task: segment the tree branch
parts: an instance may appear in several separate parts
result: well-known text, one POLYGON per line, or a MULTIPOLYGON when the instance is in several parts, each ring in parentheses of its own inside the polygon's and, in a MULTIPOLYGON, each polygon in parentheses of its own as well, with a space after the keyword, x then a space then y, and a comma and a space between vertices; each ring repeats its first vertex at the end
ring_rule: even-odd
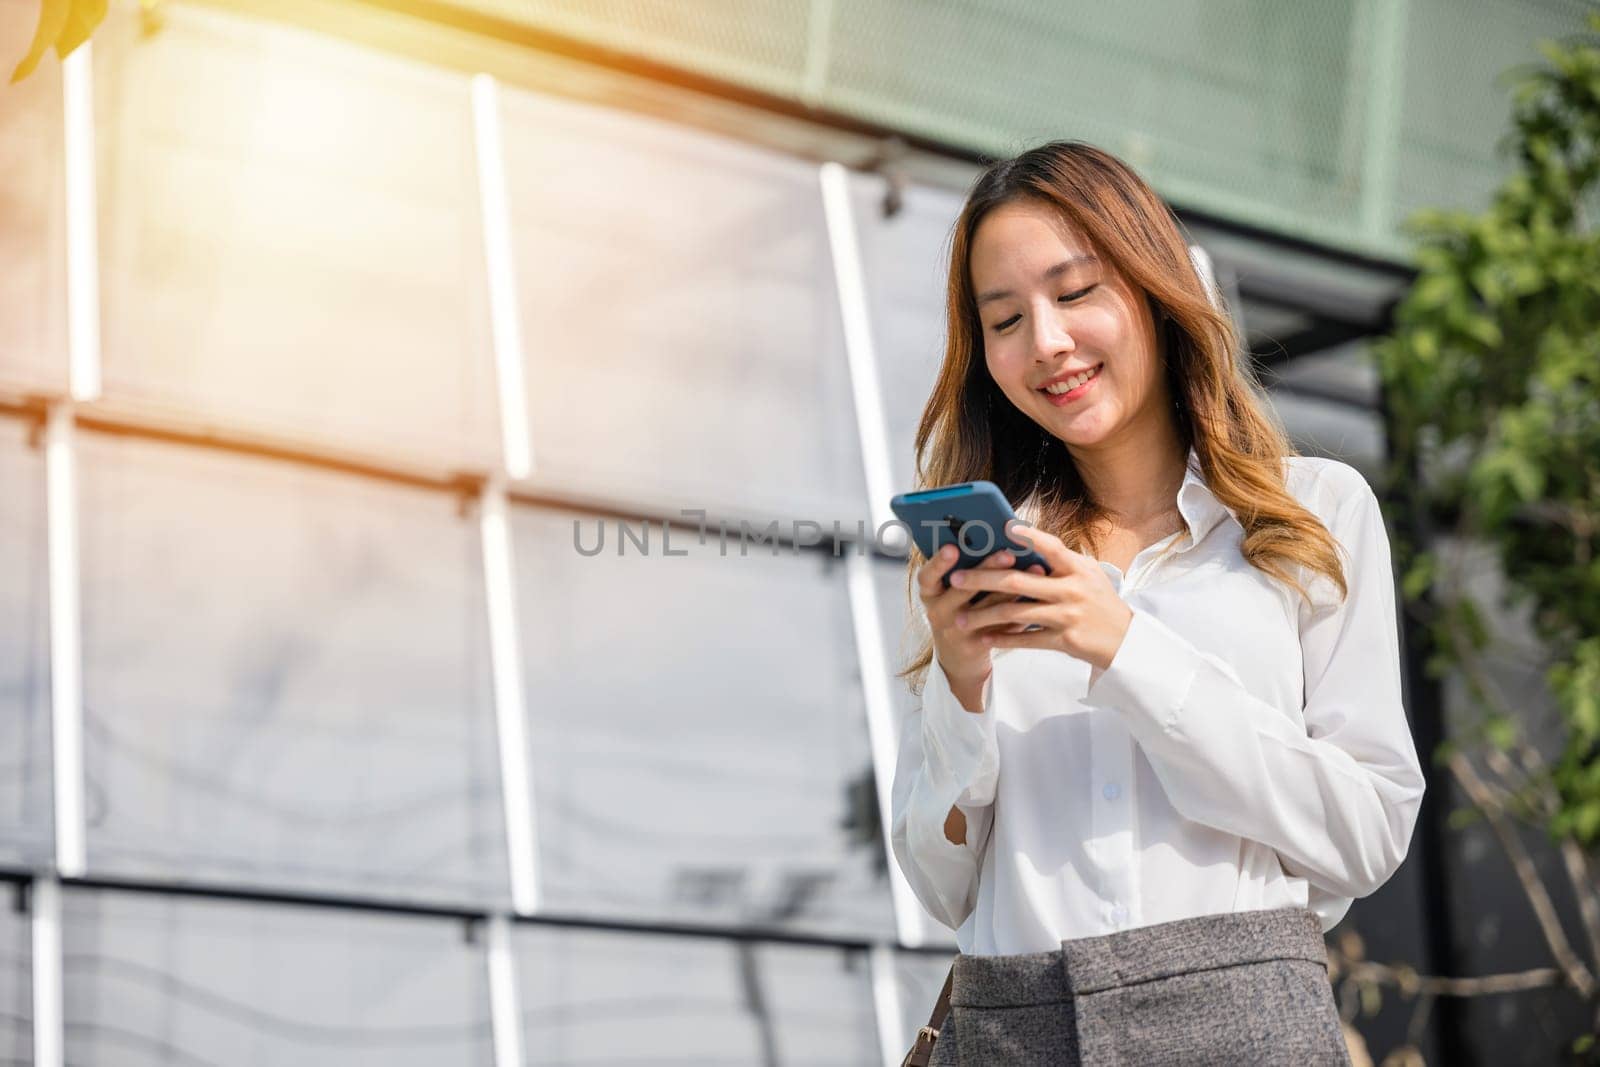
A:
MULTIPOLYGON (((1585 854, 1579 845, 1569 837, 1562 840, 1559 845, 1566 872, 1578 905, 1580 915, 1587 937, 1591 964, 1600 970, 1600 886, 1592 879, 1585 854)), ((1530 743, 1522 742, 1516 746, 1517 757, 1525 772, 1525 779, 1536 793, 1546 817, 1553 817, 1559 808, 1559 799, 1549 781, 1542 755, 1530 743)))
POLYGON ((1504 809, 1462 753, 1457 750, 1447 761, 1453 775, 1472 801, 1483 811, 1507 855, 1530 903, 1546 940, 1566 981, 1585 999, 1595 995, 1595 979, 1590 971, 1574 952, 1561 925, 1550 897, 1515 828, 1507 822, 1504 809))
POLYGON ((1355 961, 1342 964, 1348 978, 1358 982, 1368 982, 1395 987, 1406 997, 1419 995, 1467 997, 1496 994, 1559 986, 1566 981, 1558 968, 1537 968, 1524 971, 1469 978, 1451 978, 1419 974, 1407 968, 1390 966, 1369 961, 1355 961))

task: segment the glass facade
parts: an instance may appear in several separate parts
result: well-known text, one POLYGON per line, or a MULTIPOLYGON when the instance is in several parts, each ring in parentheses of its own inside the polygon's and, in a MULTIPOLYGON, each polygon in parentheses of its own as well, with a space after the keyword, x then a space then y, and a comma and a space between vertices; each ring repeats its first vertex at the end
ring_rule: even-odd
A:
POLYGON ((507 892, 480 546, 476 525, 443 493, 175 444, 87 433, 79 436, 86 815, 90 869, 111 874, 243 883, 261 887, 412 897, 482 905, 503 902, 507 892))
POLYGON ((466 938, 464 922, 263 904, 87 889, 66 891, 62 907, 65 1053, 67 1063, 290 1063, 310 1065, 491 1065, 493 1061, 483 949, 466 938))
MULTIPOLYGON (((0 107, 0 158, 6 161, 4 192, 0 197, 0 282, 0 387, 21 391, 62 392, 67 386, 65 197, 62 87, 60 67, 47 62, 22 82, 7 87, 5 106, 0 107)), ((38 6, 15 0, 0 1, 0 39, 19 42, 30 39, 38 6)))
MULTIPOLYGON (((61 956, 33 969, 27 910, 0 919, 0 1062, 30 1059, 36 971, 70 1063, 872 1063, 907 1045, 940 987, 955 940, 897 885, 879 814, 888 779, 874 715, 897 731, 918 703, 897 679, 879 709, 861 645, 880 641, 891 673, 913 652, 903 561, 877 554, 856 583, 842 554, 759 540, 804 519, 851 534, 869 515, 866 469, 881 463, 897 492, 913 484, 912 440, 942 354, 945 258, 960 191, 911 182, 887 212, 883 177, 851 172, 847 185, 877 378, 846 347, 837 257, 816 162, 703 128, 498 84, 304 30, 174 2, 147 34, 133 4, 116 5, 78 75, 47 62, 0 110, 0 150, 21 159, 0 215, 0 767, 0 872, 16 881, 61 874, 60 914, 61 956), (64 76, 92 86, 97 208, 101 394, 72 405, 67 393, 64 76), (532 471, 507 470, 500 412, 526 407, 532 471), (888 454, 862 455, 861 417, 882 418, 888 454), (504 181, 504 216, 484 193, 486 173, 504 181), (520 324, 521 350, 493 327, 497 314, 520 324), (513 888, 531 871, 531 907, 513 888)), ((1354 348, 1314 372, 1282 374, 1280 413, 1309 448, 1348 456, 1376 448, 1354 348)), ((1305 325, 1246 286, 1236 308, 1266 336, 1305 325)), ((30 3, 0 0, 0 26, 27 25, 30 3)))
POLYGON ((199 420, 312 445, 454 467, 491 463, 499 440, 468 79, 267 24, 181 8, 154 35, 141 35, 136 18, 111 19, 94 38, 104 381, 107 399, 161 417, 199 420))
POLYGON ((52 845, 49 589, 43 460, 38 449, 28 447, 29 426, 21 419, 0 418, 0 539, 0 659, 0 862, 38 863, 50 860, 52 845))

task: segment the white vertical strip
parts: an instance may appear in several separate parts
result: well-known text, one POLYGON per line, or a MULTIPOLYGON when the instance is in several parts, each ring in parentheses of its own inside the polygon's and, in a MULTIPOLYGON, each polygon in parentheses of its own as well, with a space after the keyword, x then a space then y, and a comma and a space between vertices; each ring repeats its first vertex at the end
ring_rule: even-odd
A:
POLYGON ((472 78, 471 89, 492 335, 497 375, 504 469, 510 479, 528 478, 534 466, 527 410, 516 278, 510 238, 510 219, 502 143, 498 87, 493 77, 481 72, 472 78))
POLYGON ((37 1067, 62 1067, 64 1060, 64 1013, 60 886, 52 876, 35 878, 30 887, 32 949, 33 1031, 33 1064, 37 1067))
POLYGON ((872 984, 874 1006, 883 1064, 887 1067, 899 1067, 909 1045, 908 1035, 902 1033, 903 1024, 898 982, 895 970, 893 950, 890 946, 879 943, 871 945, 869 952, 869 971, 872 984))
MULTIPOLYGON (((874 532, 893 517, 887 506, 891 491, 891 472, 880 387, 846 171, 840 164, 829 162, 822 165, 819 176, 845 338, 871 522, 874 532)), ((904 945, 919 945, 922 939, 921 909, 894 858, 890 843, 892 782, 897 753, 889 667, 884 646, 871 558, 855 551, 847 554, 847 580, 867 715, 881 825, 899 938, 904 945)))
POLYGON ((47 530, 50 612, 55 851, 57 872, 66 878, 83 874, 85 866, 83 775, 78 520, 73 411, 71 403, 57 403, 48 412, 45 437, 47 530))
POLYGON ((537 837, 528 749, 520 646, 515 608, 514 569, 505 488, 497 479, 486 486, 480 500, 482 540, 497 729, 513 908, 520 914, 533 915, 538 909, 537 837))
POLYGON ((871 523, 874 532, 893 519, 888 503, 892 493, 892 472, 880 384, 846 169, 831 160, 820 167, 821 190, 844 332, 845 346, 853 394, 871 523))
POLYGON ((809 107, 816 107, 820 104, 830 57, 830 45, 834 6, 833 0, 812 0, 808 14, 806 63, 800 90, 800 99, 809 107))
POLYGON ((889 666, 883 639, 872 559, 853 552, 846 555, 847 581, 857 653, 862 680, 880 821, 899 940, 902 944, 914 947, 923 944, 922 909, 894 856, 890 836, 892 828, 892 783, 898 752, 889 666))
POLYGON ((495 1067, 524 1067, 519 998, 511 935, 512 925, 508 917, 502 914, 489 916, 487 927, 487 961, 495 1067))
POLYGON ((64 158, 67 258, 67 301, 69 352, 69 390, 74 401, 90 401, 101 393, 100 313, 98 281, 97 207, 92 42, 84 41, 62 63, 64 115, 64 158))

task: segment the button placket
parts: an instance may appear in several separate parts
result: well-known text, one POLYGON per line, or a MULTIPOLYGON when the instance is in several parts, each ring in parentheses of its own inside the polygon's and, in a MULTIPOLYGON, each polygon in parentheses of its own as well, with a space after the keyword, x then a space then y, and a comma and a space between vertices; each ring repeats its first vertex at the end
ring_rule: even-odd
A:
MULTIPOLYGON (((1137 904, 1140 886, 1135 825, 1136 809, 1132 793, 1124 794, 1124 784, 1133 782, 1135 742, 1118 715, 1097 709, 1092 728, 1092 765, 1098 788, 1092 785, 1090 797, 1094 842, 1098 847, 1090 850, 1100 860, 1106 904, 1102 912, 1108 925, 1120 930, 1139 921, 1137 904)), ((1101 562, 1119 593, 1126 600, 1146 584, 1161 562, 1186 540, 1181 530, 1165 542, 1150 546, 1132 560, 1127 575, 1123 576, 1113 564, 1101 562)))

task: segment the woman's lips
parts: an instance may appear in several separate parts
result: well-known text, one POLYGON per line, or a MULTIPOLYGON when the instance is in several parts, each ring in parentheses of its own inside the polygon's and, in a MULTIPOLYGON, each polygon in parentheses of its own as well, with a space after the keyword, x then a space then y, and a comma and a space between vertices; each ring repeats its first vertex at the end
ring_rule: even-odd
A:
POLYGON ((1076 388, 1060 394, 1052 394, 1043 390, 1039 390, 1046 401, 1058 407, 1074 402, 1084 396, 1097 384, 1103 365, 1096 368, 1094 375, 1086 382, 1076 388))

